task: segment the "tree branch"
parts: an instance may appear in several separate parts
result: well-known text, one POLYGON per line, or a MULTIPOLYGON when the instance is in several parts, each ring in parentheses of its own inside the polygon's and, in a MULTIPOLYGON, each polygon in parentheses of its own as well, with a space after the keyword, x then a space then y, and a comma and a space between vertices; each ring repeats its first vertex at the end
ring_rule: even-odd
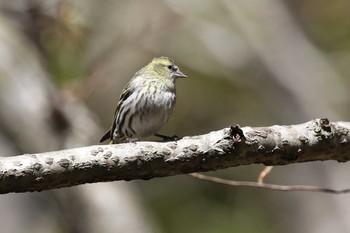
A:
POLYGON ((246 127, 240 128, 236 126, 198 136, 186 137, 176 142, 142 142, 111 145, 92 146, 37 154, 28 154, 17 156, 0 158, 0 193, 36 191, 70 186, 87 183, 121 180, 148 179, 187 173, 206 171, 251 164, 280 165, 321 160, 335 160, 339 162, 344 162, 350 160, 350 137, 348 133, 350 128, 350 122, 335 122, 331 123, 326 119, 316 119, 299 125, 262 127, 246 127))

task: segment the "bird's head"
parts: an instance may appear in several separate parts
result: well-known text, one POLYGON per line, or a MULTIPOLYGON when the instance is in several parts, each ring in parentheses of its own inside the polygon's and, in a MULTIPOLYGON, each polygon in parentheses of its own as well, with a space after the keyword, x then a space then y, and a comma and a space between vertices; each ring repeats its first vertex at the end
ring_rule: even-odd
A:
POLYGON ((185 74, 181 72, 179 68, 174 62, 174 61, 167 57, 161 56, 163 57, 160 57, 154 58, 148 66, 148 69, 156 73, 156 75, 165 78, 175 79, 178 78, 188 78, 185 74))

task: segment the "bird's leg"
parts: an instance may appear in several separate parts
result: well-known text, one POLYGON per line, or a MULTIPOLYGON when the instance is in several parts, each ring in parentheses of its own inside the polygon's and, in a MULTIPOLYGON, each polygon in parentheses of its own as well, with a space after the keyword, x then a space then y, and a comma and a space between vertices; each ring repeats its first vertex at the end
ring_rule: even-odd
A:
POLYGON ((163 141, 175 141, 175 142, 180 139, 182 139, 177 136, 178 135, 168 136, 159 134, 155 134, 155 136, 162 138, 163 141))
POLYGON ((138 138, 128 138, 125 140, 129 143, 134 143, 135 145, 138 140, 138 138))

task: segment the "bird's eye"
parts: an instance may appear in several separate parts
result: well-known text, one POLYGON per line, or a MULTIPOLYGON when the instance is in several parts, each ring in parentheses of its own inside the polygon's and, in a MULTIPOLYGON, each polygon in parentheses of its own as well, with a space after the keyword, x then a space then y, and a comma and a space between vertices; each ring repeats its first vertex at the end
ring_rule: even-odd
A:
POLYGON ((172 65, 168 65, 167 68, 171 70, 173 70, 174 66, 172 65))

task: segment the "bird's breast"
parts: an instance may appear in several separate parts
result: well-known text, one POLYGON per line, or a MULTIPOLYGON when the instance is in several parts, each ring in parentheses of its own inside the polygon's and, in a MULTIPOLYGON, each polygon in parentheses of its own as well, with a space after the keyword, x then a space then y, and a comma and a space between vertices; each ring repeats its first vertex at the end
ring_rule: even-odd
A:
POLYGON ((156 133, 169 119, 173 111, 176 101, 176 97, 175 93, 171 92, 152 92, 154 93, 149 93, 138 103, 141 105, 136 108, 139 110, 135 116, 135 118, 132 123, 132 126, 134 130, 139 137, 145 137, 150 136, 156 133))

